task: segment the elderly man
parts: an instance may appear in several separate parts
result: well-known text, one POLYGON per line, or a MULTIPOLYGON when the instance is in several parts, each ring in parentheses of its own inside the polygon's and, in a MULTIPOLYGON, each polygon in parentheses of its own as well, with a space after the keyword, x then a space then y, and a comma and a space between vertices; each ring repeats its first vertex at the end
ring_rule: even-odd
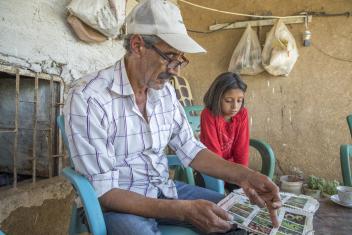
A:
POLYGON ((244 167, 224 160, 207 149, 195 139, 182 107, 178 101, 172 87, 168 82, 170 77, 177 74, 181 68, 189 64, 184 53, 206 52, 203 48, 188 36, 179 9, 171 2, 160 0, 147 0, 139 2, 126 19, 127 35, 124 44, 127 54, 113 66, 84 77, 81 82, 70 90, 64 109, 66 129, 75 170, 87 177, 95 189, 104 212, 108 234, 159 234, 158 224, 187 223, 204 232, 226 232, 233 227, 228 223, 229 215, 215 204, 224 196, 210 190, 169 180, 168 163, 163 149, 168 145, 174 150, 183 164, 204 173, 241 186, 252 202, 269 208, 272 221, 277 225, 276 210, 281 204, 277 187, 265 176, 244 167))

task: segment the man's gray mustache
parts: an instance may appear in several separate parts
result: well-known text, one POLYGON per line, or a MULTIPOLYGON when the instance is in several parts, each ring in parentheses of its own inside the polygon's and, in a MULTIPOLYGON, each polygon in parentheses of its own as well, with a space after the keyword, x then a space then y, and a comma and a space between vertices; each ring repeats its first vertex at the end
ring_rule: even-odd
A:
POLYGON ((168 80, 173 76, 175 75, 172 74, 167 72, 163 72, 158 75, 158 79, 164 80, 168 80))

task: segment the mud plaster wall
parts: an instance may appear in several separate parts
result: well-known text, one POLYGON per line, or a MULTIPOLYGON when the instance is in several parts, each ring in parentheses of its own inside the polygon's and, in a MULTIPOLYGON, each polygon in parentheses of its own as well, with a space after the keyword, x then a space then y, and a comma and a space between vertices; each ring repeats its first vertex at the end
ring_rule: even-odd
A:
POLYGON ((0 194, 0 228, 7 234, 67 234, 72 202, 74 193, 70 184, 62 176, 39 181, 34 185, 30 183, 21 182, 16 189, 9 189, 7 190, 1 189, 0 194))
MULTIPOLYGON (((265 72, 256 76, 242 76, 248 85, 246 97, 246 104, 249 110, 251 121, 251 137, 265 140, 273 147, 281 170, 285 173, 289 173, 292 167, 296 166, 303 170, 306 175, 311 174, 341 180, 339 157, 339 148, 341 144, 352 143, 345 117, 352 112, 352 63, 339 61, 325 55, 314 47, 317 47, 334 56, 352 60, 352 17, 313 17, 313 21, 309 25, 312 35, 313 47, 302 47, 302 34, 304 30, 303 24, 287 26, 295 38, 298 46, 300 56, 292 71, 288 77, 272 77, 265 72)), ((233 51, 242 34, 245 29, 235 29, 208 34, 190 33, 194 38, 207 49, 208 53, 204 55, 187 55, 192 63, 181 72, 189 80, 196 103, 201 104, 203 95, 215 77, 220 73, 226 71, 233 51)), ((338 12, 352 11, 352 2, 348 0, 333 1, 323 0, 299 0, 295 1, 283 0, 252 0, 248 1, 232 0, 192 0, 191 2, 225 11, 260 14, 268 10, 274 15, 284 16, 307 10, 315 11, 338 12)), ((235 16, 212 12, 189 6, 183 3, 179 2, 186 26, 190 29, 206 31, 209 25, 247 19, 235 16)), ((260 32, 260 41, 264 43, 266 33, 271 27, 263 27, 260 32)))

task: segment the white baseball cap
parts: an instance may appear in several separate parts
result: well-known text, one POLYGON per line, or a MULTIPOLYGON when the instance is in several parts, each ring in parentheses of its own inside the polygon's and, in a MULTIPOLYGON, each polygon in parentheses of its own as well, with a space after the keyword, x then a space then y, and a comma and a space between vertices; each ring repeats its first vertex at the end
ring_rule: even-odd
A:
POLYGON ((126 18, 126 30, 127 34, 135 34, 156 35, 172 47, 182 52, 189 53, 196 53, 205 52, 207 51, 191 38, 187 33, 179 8, 174 4, 166 0, 143 0, 135 6, 126 18))

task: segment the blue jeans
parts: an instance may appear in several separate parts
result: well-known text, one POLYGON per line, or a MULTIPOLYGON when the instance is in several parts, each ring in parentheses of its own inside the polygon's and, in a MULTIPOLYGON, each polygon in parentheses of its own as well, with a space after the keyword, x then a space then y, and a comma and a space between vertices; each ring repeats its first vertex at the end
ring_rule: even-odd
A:
MULTIPOLYGON (((174 225, 186 227, 197 230, 189 224, 182 222, 174 220, 161 219, 157 219, 147 218, 130 214, 117 213, 113 212, 104 213, 104 217, 107 229, 108 234, 139 235, 139 234, 148 235, 154 235, 161 234, 158 225, 174 225)), ((211 201, 215 203, 219 202, 224 196, 224 195, 218 193, 207 189, 191 185, 186 184, 181 182, 175 181, 176 187, 178 194, 179 200, 191 200, 202 199, 211 201)))

